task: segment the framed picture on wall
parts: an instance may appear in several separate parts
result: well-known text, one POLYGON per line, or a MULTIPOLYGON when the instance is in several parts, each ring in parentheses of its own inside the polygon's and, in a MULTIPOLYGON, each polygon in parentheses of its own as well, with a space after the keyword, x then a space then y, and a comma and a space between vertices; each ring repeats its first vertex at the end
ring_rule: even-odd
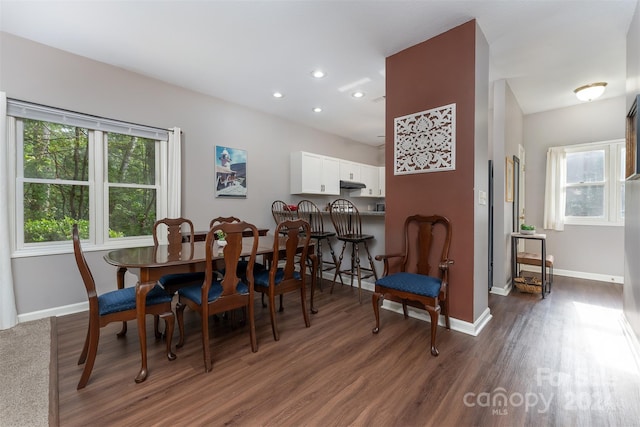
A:
POLYGON ((507 157, 505 165, 505 202, 513 202, 514 186, 514 165, 513 160, 507 157))
POLYGON ((226 146, 215 146, 215 197, 235 197, 246 198, 247 194, 247 151, 226 146))
POLYGON ((627 116, 626 125, 625 163, 625 178, 628 180, 636 179, 640 178, 640 158, 638 150, 638 129, 640 120, 640 116, 638 114, 638 106, 640 103, 640 95, 638 95, 634 101, 630 110, 627 116))

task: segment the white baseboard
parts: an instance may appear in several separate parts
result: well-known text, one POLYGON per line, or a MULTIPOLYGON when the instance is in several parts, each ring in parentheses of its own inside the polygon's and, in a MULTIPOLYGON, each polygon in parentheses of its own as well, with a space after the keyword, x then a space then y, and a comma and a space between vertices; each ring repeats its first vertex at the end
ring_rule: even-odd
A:
MULTIPOLYGON (((553 268, 554 275, 592 280, 605 282, 612 283, 623 284, 624 280, 624 276, 619 276, 603 274, 583 272, 553 268)), ((540 272, 540 267, 525 265, 521 265, 521 270, 532 272, 540 272)))
POLYGON ((502 296, 508 296, 510 293, 512 289, 512 285, 513 284, 509 283, 503 288, 499 287, 495 286, 495 285, 491 287, 490 293, 502 296))
MULTIPOLYGON (((492 317, 490 313, 490 309, 486 308, 485 312, 473 323, 471 323, 450 317, 451 329, 473 336, 477 336, 492 317)), ((430 317, 426 311, 409 307, 408 310, 410 317, 430 323, 430 317)), ((381 308, 403 314, 402 305, 392 301, 384 300, 381 308)), ((375 288, 375 283, 367 280, 361 280, 362 289, 373 292, 375 288)), ((333 281, 333 274, 324 273, 323 278, 333 281)), ((441 315, 438 322, 440 326, 445 326, 444 317, 441 315)), ((350 285, 350 278, 349 282, 345 281, 345 287, 350 285)), ((357 286, 356 280, 354 280, 354 286, 357 286)), ((339 278, 335 281, 339 284, 339 278)))
POLYGON ((89 306, 88 302, 83 302, 69 305, 42 310, 18 315, 18 322, 20 323, 44 318, 61 316, 89 310, 89 306))
MULTIPOLYGON (((487 307, 480 317, 473 323, 466 322, 452 317, 450 319, 451 329, 460 332, 476 337, 491 319, 490 309, 487 307)), ((410 317, 430 323, 430 317, 426 311, 408 307, 408 313, 410 317)), ((401 314, 403 314, 402 305, 399 303, 392 301, 384 300, 381 308, 401 314)), ((444 316, 440 315, 438 322, 439 326, 445 326, 444 316)))

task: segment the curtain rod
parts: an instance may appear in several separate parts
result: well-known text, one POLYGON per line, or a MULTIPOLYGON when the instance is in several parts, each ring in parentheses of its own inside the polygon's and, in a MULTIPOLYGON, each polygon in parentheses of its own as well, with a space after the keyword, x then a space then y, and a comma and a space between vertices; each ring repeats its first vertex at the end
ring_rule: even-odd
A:
MULTIPOLYGON (((57 110, 61 112, 66 112, 70 114, 74 114, 94 119, 99 120, 111 121, 124 123, 143 128, 153 129, 158 131, 173 132, 173 129, 169 128, 163 128, 155 126, 144 125, 118 119, 113 119, 102 116, 94 115, 56 107, 49 106, 42 104, 7 97, 7 102, 20 103, 42 108, 49 109, 53 109, 57 110)), ((182 130, 180 133, 182 134, 182 130)))

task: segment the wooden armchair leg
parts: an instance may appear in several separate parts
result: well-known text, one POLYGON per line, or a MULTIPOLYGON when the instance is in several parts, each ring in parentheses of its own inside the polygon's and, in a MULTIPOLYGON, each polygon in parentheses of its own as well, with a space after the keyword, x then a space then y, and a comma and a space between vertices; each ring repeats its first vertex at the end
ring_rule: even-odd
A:
POLYGON ((166 347, 167 357, 170 362, 176 359, 176 355, 172 351, 171 346, 174 329, 175 317, 172 312, 168 312, 158 316, 163 319, 164 319, 165 323, 165 331, 166 347))
POLYGON ((383 295, 374 292, 372 295, 372 303, 375 317, 376 321, 376 324, 372 331, 372 333, 377 334, 379 331, 380 323, 379 308, 380 304, 380 300, 384 298, 383 295))
POLYGON ((270 295, 269 308, 272 327, 273 336, 275 341, 279 341, 279 335, 277 327, 277 323, 275 309, 275 297, 274 295, 270 295))
POLYGON ((86 360, 87 356, 90 338, 91 330, 91 324, 89 324, 85 341, 82 351, 77 364, 80 365, 84 364, 86 360))
POLYGON ((438 356, 439 354, 435 344, 438 324, 439 312, 439 306, 438 309, 428 309, 430 317, 431 323, 431 354, 434 356, 438 356))
POLYGON ((159 329, 159 321, 161 316, 157 315, 154 315, 154 334, 156 339, 160 339, 162 338, 162 334, 159 329))
POLYGON ((186 305, 179 302, 176 305, 176 314, 179 331, 179 340, 175 347, 180 348, 184 345, 184 310, 186 305))
POLYGON ((95 325, 89 325, 89 333, 87 338, 88 348, 87 357, 80 380, 77 386, 78 391, 79 390, 85 387, 90 377, 94 364, 96 358, 100 332, 100 328, 97 324, 95 325))

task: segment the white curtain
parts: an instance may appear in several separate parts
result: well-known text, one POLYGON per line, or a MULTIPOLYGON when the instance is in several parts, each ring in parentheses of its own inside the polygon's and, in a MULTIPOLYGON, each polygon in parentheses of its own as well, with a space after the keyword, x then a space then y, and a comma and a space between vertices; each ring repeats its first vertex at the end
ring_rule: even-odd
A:
POLYGON ((11 328, 17 324, 17 311, 15 301, 11 263, 11 251, 7 234, 10 229, 9 224, 9 206, 13 205, 9 199, 8 154, 7 119, 6 115, 7 101, 5 92, 0 92, 0 229, 5 231, 4 239, 0 243, 0 330, 11 328))
POLYGON ((181 129, 177 127, 170 129, 168 141, 167 170, 167 216, 170 218, 176 218, 181 216, 181 129))
POLYGON ((544 208, 544 219, 543 228, 559 231, 564 231, 564 223, 565 193, 563 187, 566 175, 566 153, 562 147, 551 147, 547 153, 547 159, 544 208))

